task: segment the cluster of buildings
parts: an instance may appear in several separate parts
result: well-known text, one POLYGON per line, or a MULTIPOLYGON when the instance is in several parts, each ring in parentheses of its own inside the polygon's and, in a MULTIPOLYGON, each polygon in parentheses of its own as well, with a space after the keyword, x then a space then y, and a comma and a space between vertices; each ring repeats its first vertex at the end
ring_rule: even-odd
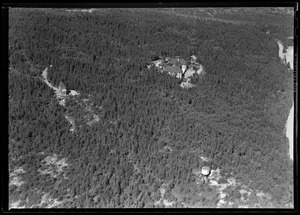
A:
POLYGON ((65 100, 68 95, 73 96, 79 95, 79 93, 74 90, 71 90, 67 92, 66 86, 61 82, 60 83, 59 87, 56 91, 57 96, 60 101, 59 103, 64 106, 65 104, 65 100))
POLYGON ((147 66, 149 70, 153 65, 157 68, 162 72, 166 72, 170 75, 177 78, 182 79, 181 87, 194 86, 189 82, 191 82, 191 78, 195 73, 199 75, 204 73, 204 69, 202 65, 196 61, 197 57, 193 54, 188 62, 182 58, 178 57, 180 56, 174 57, 170 57, 160 58, 154 61, 152 61, 152 63, 147 66))

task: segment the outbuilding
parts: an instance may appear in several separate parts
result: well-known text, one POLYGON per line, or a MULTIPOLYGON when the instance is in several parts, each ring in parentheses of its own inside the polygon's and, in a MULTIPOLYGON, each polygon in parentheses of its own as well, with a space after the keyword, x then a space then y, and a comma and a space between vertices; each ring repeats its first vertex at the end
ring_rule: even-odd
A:
POLYGON ((61 95, 66 95, 67 92, 66 87, 62 82, 60 82, 59 89, 61 95))
POLYGON ((210 168, 207 166, 203 166, 202 168, 202 172, 201 170, 202 175, 207 176, 210 174, 210 168))
POLYGON ((178 77, 182 75, 180 67, 176 66, 165 66, 167 67, 163 70, 169 73, 171 75, 178 77))

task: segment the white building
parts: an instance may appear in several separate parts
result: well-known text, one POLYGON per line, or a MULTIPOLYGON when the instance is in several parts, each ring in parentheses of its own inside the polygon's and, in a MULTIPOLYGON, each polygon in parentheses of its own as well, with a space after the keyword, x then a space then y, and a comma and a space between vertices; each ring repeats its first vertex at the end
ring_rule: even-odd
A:
POLYGON ((66 96, 66 91, 67 93, 66 87, 61 81, 59 87, 59 92, 61 96, 66 96))
POLYGON ((208 176, 210 173, 210 168, 207 166, 203 166, 202 169, 201 173, 205 176, 208 176))
POLYGON ((79 93, 74 90, 70 90, 70 91, 69 95, 74 96, 79 95, 79 93))
POLYGON ((182 73, 184 73, 186 71, 187 67, 186 65, 182 65, 181 70, 182 68, 182 73))
POLYGON ((186 79, 187 79, 192 76, 194 76, 192 75, 196 72, 192 69, 190 68, 185 72, 184 77, 186 79))
POLYGON ((176 78, 177 78, 181 79, 182 77, 182 73, 178 73, 176 74, 176 78))
POLYGON ((197 75, 198 73, 199 75, 204 72, 204 69, 202 65, 200 63, 199 68, 197 71, 197 75))
POLYGON ((191 63, 195 63, 197 58, 195 55, 192 55, 191 58, 191 63))
POLYGON ((153 64, 156 66, 154 67, 159 67, 161 65, 162 61, 163 60, 155 60, 157 61, 153 61, 153 64))

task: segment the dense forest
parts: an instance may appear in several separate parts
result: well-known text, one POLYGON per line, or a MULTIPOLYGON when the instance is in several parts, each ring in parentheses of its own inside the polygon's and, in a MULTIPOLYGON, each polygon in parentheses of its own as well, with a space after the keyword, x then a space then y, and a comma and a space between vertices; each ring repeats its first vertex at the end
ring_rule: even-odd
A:
MULTIPOLYGON (((99 9, 91 13, 67 12, 63 9, 18 9, 9 9, 9 162, 10 170, 21 167, 26 173, 22 174, 22 184, 9 186, 10 202, 19 201, 19 207, 38 207, 46 207, 43 194, 63 203, 55 207, 81 208, 165 207, 154 203, 161 199, 160 187, 167 184, 165 198, 175 202, 172 207, 183 207, 182 202, 192 205, 197 203, 205 207, 214 207, 219 199, 214 190, 205 185, 197 187, 192 170, 205 164, 214 169, 220 168, 223 178, 233 177, 242 184, 254 190, 258 190, 271 195, 272 207, 290 207, 293 202, 293 168, 288 156, 288 140, 285 135, 285 125, 293 98, 293 75, 280 61, 274 36, 285 38, 291 33, 287 30, 272 24, 272 34, 265 34, 266 24, 262 28, 255 25, 242 25, 198 19, 193 23, 190 18, 144 9, 99 9), (195 88, 181 89, 176 78, 157 72, 155 68, 148 70, 146 66, 154 56, 179 56, 188 59, 191 54, 195 54, 207 72, 203 77, 194 77, 195 88), (59 104, 52 91, 41 79, 42 71, 50 65, 47 78, 57 87, 61 81, 69 88, 78 91, 81 95, 67 99, 65 107, 59 104), (39 172, 44 158, 56 154, 59 159, 64 159, 68 165, 64 167, 64 174, 59 173, 55 178, 39 172), (101 107, 100 121, 90 126, 84 122, 78 101, 90 97, 94 107, 101 107), (63 116, 67 113, 72 113, 76 124, 76 132, 69 132, 70 125, 63 116), (206 198, 197 198, 197 192, 206 192, 206 198), (205 162, 201 161, 200 155, 210 159, 205 162), (165 151, 167 145, 173 151, 165 151)), ((228 197, 234 202, 238 195, 233 189, 228 197)), ((249 202, 249 207, 255 207, 255 195, 249 202)))

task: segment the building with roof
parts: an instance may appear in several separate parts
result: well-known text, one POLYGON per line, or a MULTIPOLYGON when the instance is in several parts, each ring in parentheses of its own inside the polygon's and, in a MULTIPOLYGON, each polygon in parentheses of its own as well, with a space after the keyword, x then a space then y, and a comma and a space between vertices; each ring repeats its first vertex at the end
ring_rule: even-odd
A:
POLYGON ((187 68, 187 66, 186 65, 182 65, 181 68, 183 74, 186 70, 187 68))
POLYGON ((60 81, 59 90, 60 95, 65 96, 66 96, 67 93, 66 86, 61 82, 60 81))
POLYGON ((172 65, 174 66, 172 66, 169 65, 165 67, 163 71, 165 71, 169 73, 170 75, 175 76, 178 78, 181 78, 182 77, 182 73, 180 67, 178 66, 172 65))
POLYGON ((210 168, 207 166, 203 166, 202 168, 202 172, 201 170, 202 175, 207 176, 210 174, 210 168))
POLYGON ((177 63, 178 62, 177 58, 171 57, 173 58, 169 58, 168 63, 173 65, 177 63))
POLYGON ((196 71, 191 68, 189 68, 189 70, 188 68, 184 74, 184 78, 187 79, 192 76, 193 76, 193 75, 195 72, 196 71))
POLYGON ((187 65, 187 63, 184 59, 180 58, 179 57, 178 62, 182 65, 187 65))
POLYGON ((198 58, 194 55, 192 55, 191 58, 191 63, 195 63, 197 59, 198 58))
POLYGON ((79 93, 74 90, 70 90, 70 91, 69 95, 74 96, 79 95, 79 93))
POLYGON ((160 60, 153 61, 153 62, 156 68, 157 67, 158 67, 162 64, 163 60, 159 59, 160 60))

